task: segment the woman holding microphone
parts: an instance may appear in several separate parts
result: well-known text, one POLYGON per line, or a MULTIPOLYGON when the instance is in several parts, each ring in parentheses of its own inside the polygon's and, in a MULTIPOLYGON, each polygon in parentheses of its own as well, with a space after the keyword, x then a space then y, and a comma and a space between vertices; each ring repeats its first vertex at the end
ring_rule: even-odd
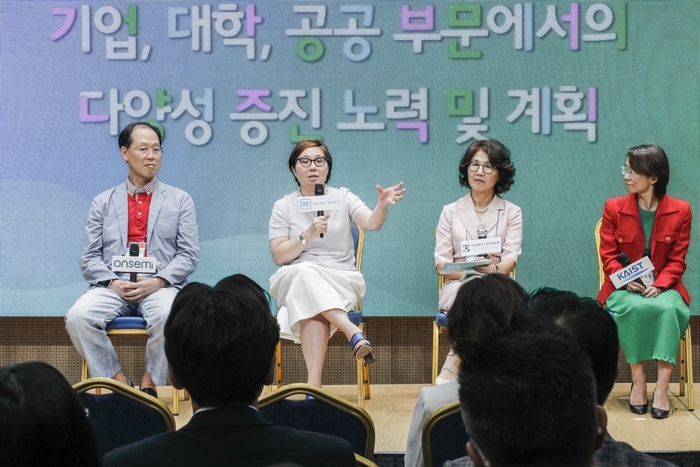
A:
POLYGON ((656 387, 653 394, 651 416, 658 419, 666 418, 669 413, 668 386, 681 336, 688 326, 690 297, 682 282, 682 276, 686 268, 685 259, 689 246, 691 223, 690 203, 665 195, 670 172, 667 156, 658 145, 641 145, 629 150, 625 165, 621 167, 628 196, 606 200, 600 231, 600 252, 605 278, 598 296, 598 301, 613 312, 618 328, 620 344, 633 373, 629 405, 634 414, 645 414, 648 408, 646 381, 642 361, 656 360, 658 369, 656 387), (608 276, 623 268, 619 258, 622 252, 634 263, 647 255, 655 268, 642 278, 642 284, 632 281, 617 291, 608 276))
MULTIPOLYGON (((520 208, 499 196, 507 191, 513 185, 515 170, 510 158, 510 151, 502 144, 495 140, 484 140, 474 142, 468 147, 459 164, 459 183, 471 190, 465 196, 443 208, 437 228, 435 250, 434 254, 437 273, 441 274, 446 263, 463 262, 467 260, 463 251, 463 243, 481 238, 500 238, 501 250, 478 258, 489 260, 488 264, 477 266, 473 269, 479 273, 486 274, 491 273, 512 274, 521 253, 522 233, 522 216, 520 208)), ((445 274, 445 283, 440 292, 439 301, 440 310, 448 312, 453 303, 464 276, 464 273, 445 274)), ((451 349, 435 384, 441 384, 457 379, 459 359, 451 349)))
POLYGON ((299 188, 276 202, 273 208, 269 226, 270 247, 274 261, 280 268, 270 279, 270 293, 277 301, 279 308, 278 319, 281 337, 301 344, 308 375, 307 383, 321 388, 321 376, 328 340, 337 329, 344 333, 350 343, 353 354, 357 359, 364 358, 367 363, 374 362, 371 345, 359 328, 350 322, 346 311, 352 311, 365 294, 365 281, 355 266, 351 228, 353 223, 365 229, 376 230, 382 226, 386 217, 387 207, 401 200, 405 192, 401 183, 385 189, 377 185, 378 201, 374 210, 370 210, 360 199, 346 188, 335 188, 325 185, 331 176, 332 158, 326 146, 319 141, 305 140, 298 143, 290 155, 288 164, 299 188), (299 210, 299 197, 314 196, 318 184, 323 184, 325 195, 340 196, 340 207, 320 216, 315 212, 303 212, 299 210))

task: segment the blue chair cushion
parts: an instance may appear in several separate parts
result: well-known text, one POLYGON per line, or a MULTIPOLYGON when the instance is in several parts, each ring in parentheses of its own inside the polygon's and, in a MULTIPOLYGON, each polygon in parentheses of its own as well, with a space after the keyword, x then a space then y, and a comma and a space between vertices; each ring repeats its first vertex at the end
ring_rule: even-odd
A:
POLYGON ((443 311, 441 311, 437 313, 435 320, 436 324, 440 327, 447 327, 447 314, 443 311))
POLYGON ((106 325, 106 330, 138 329, 146 329, 146 322, 144 318, 139 316, 123 316, 116 318, 106 325))
POLYGON ((348 311, 347 315, 349 319, 354 325, 359 326, 362 321, 362 311, 348 311))

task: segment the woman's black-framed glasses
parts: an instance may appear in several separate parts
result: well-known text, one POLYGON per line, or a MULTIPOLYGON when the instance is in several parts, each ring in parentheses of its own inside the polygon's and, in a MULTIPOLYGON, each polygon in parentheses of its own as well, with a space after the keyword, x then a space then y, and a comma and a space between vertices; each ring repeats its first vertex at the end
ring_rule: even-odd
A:
POLYGON ((478 162, 474 161, 468 165, 469 170, 472 172, 478 172, 479 168, 482 167, 485 174, 490 174, 494 172, 495 168, 491 163, 483 164, 479 164, 478 162))
POLYGON ((296 160, 300 163, 302 167, 306 168, 310 167, 312 162, 317 166, 315 167, 322 167, 326 164, 327 160, 325 157, 321 157, 313 159, 312 159, 304 157, 296 160))

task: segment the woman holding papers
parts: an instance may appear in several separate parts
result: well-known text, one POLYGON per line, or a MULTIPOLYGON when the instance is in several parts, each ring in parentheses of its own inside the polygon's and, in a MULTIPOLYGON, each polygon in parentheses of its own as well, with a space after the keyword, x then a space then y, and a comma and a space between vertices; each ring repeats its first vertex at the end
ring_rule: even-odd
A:
POLYGON ((351 345, 353 355, 370 363, 374 362, 371 345, 364 334, 347 318, 347 311, 353 310, 365 292, 365 282, 360 272, 356 270, 351 229, 353 223, 365 229, 375 230, 381 227, 386 217, 387 207, 401 200, 404 194, 403 183, 384 189, 377 184, 378 200, 375 210, 370 210, 360 199, 346 188, 333 188, 326 185, 331 176, 332 159, 327 147, 319 141, 305 140, 297 144, 288 159, 289 168, 296 180, 298 188, 274 204, 269 226, 270 247, 274 261, 280 268, 270 279, 270 293, 277 301, 279 308, 278 319, 281 337, 300 343, 307 368, 309 384, 320 387, 322 369, 329 337, 337 330, 344 333, 351 345), (320 213, 316 210, 302 211, 300 198, 317 195, 327 196, 336 208, 320 213))
POLYGON ((646 383, 642 361, 657 360, 658 378, 653 396, 651 415, 655 418, 666 418, 669 412, 668 385, 680 339, 689 322, 689 295, 682 282, 682 275, 686 269, 685 258, 689 245, 691 226, 691 211, 689 203, 665 195, 670 172, 666 153, 657 145, 641 145, 629 150, 625 166, 621 168, 629 196, 606 200, 602 219, 600 253, 605 275, 605 280, 597 299, 613 312, 618 328, 620 344, 631 367, 633 382, 630 395, 630 410, 638 415, 646 413, 648 406, 646 383), (642 276, 640 281, 633 281, 616 290, 608 276, 624 268, 618 257, 623 252, 633 263, 647 256, 655 268, 642 276))
MULTIPOLYGON (((472 273, 490 273, 511 274, 521 253, 522 233, 522 215, 519 207, 498 196, 508 191, 514 181, 515 168, 510 160, 510 151, 500 142, 493 140, 481 140, 473 143, 468 147, 459 164, 459 183, 471 189, 465 196, 443 208, 437 228, 434 257, 437 273, 445 276, 445 283, 440 292, 439 301, 440 310, 448 311, 452 305, 462 280, 472 273), (441 274, 447 263, 466 263, 475 265, 465 271, 441 274)), ((442 384, 457 378, 459 359, 451 350, 440 374, 434 384, 442 384)))

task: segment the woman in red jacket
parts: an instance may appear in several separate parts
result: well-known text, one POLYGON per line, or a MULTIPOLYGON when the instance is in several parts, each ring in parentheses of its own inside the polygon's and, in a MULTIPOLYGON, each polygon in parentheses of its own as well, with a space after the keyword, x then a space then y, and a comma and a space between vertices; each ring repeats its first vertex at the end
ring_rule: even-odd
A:
POLYGON ((656 360, 658 365, 658 377, 653 396, 651 415, 655 418, 667 418, 669 411, 668 389, 670 376, 681 337, 688 325, 690 297, 682 282, 682 275, 686 269, 685 258, 689 245, 691 226, 691 211, 689 203, 665 195, 670 173, 667 156, 661 148, 655 145, 641 145, 629 150, 625 166, 621 167, 629 196, 606 200, 602 221, 600 252, 606 277, 597 299, 615 314, 621 346, 632 371, 632 386, 630 396, 630 410, 638 415, 646 413, 648 405, 645 377, 642 362, 648 360, 656 360), (624 267, 617 259, 620 253, 627 253, 632 263, 648 255, 655 269, 642 279, 644 286, 634 281, 616 291, 608 276, 624 267))

